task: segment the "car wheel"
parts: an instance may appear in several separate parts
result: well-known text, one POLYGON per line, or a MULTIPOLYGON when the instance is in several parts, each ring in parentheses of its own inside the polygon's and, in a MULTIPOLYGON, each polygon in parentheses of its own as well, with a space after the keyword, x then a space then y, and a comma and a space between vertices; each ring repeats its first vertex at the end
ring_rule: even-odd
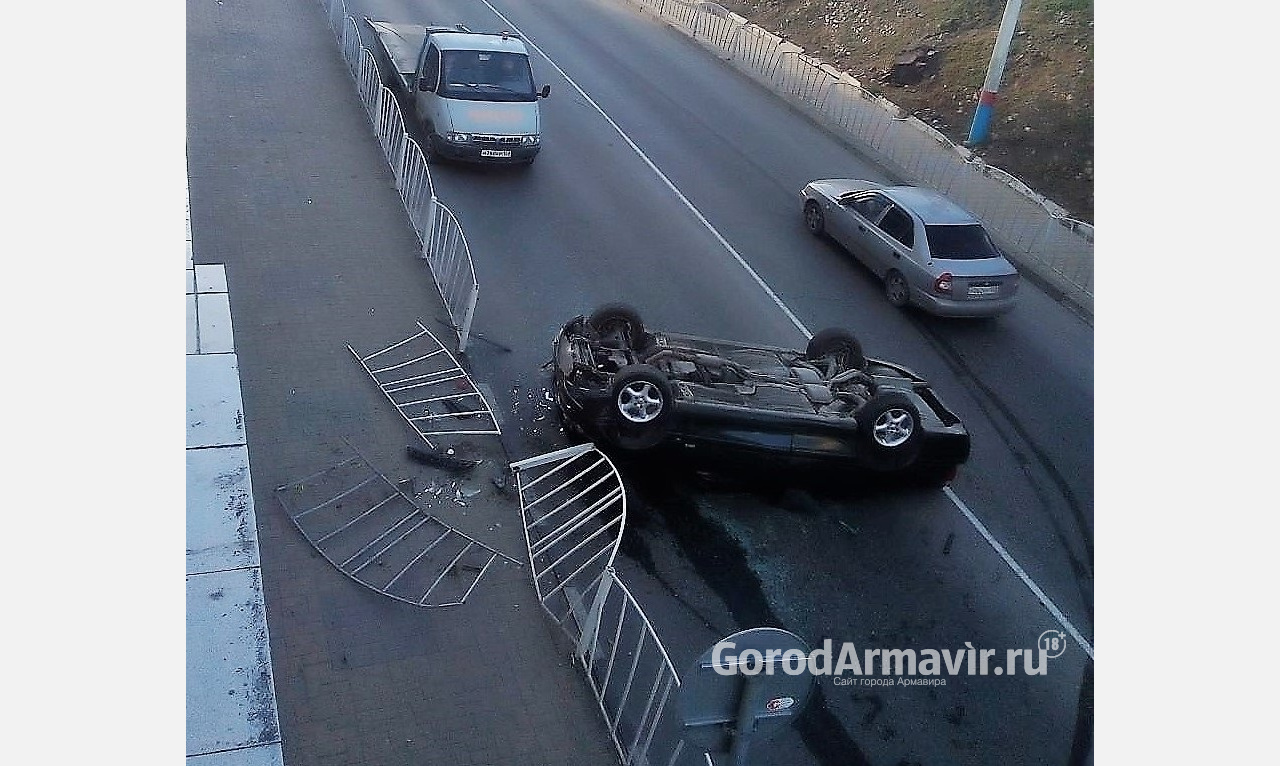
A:
POLYGON ((426 164, 432 164, 438 162, 439 156, 434 147, 433 135, 428 131, 424 136, 424 140, 420 146, 423 159, 426 164))
POLYGON ((825 230, 825 224, 824 215, 818 203, 814 200, 809 200, 805 203, 803 212, 806 229, 812 234, 816 236, 821 236, 825 230))
POLYGON ((852 333, 840 328, 826 328, 815 334, 809 341, 806 347, 805 358, 812 361, 830 356, 835 358, 840 371, 865 368, 866 362, 860 343, 852 333))
POLYGON ((609 436, 615 445, 628 450, 646 449, 657 445, 666 436, 672 413, 672 389, 665 375, 649 365, 633 364, 622 368, 616 375, 611 389, 610 414, 612 425, 609 436))
POLYGON ((629 347, 636 350, 645 340, 646 335, 641 317, 633 307, 622 303, 613 303, 599 307, 588 317, 587 324, 596 334, 598 339, 603 342, 616 338, 618 342, 617 348, 629 347))
POLYGON ((858 429, 871 452, 885 470, 899 470, 908 467, 916 458, 923 434, 919 414, 915 406, 907 396, 900 392, 890 391, 877 394, 857 413, 858 429))
POLYGON ((889 302, 896 307, 904 307, 909 303, 910 295, 910 288, 904 276, 896 270, 890 270, 885 278, 885 286, 886 296, 889 302))

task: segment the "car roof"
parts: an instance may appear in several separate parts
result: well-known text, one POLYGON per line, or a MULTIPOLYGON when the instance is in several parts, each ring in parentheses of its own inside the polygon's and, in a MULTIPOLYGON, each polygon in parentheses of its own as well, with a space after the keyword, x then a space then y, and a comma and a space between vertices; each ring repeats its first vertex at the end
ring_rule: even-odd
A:
POLYGON ((442 50, 504 51, 528 55, 525 45, 518 37, 512 36, 504 37, 498 34, 491 34, 456 32, 438 32, 431 35, 433 42, 442 50))
POLYGON ((917 215, 926 225, 943 224, 971 224, 980 223, 976 217, 938 192, 926 188, 909 186, 882 187, 882 192, 893 201, 917 215))

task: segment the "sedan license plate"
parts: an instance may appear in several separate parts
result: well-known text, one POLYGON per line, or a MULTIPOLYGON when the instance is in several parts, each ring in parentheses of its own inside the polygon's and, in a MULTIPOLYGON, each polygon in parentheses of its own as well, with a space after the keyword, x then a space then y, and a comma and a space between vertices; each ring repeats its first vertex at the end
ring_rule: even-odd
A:
POLYGON ((500 150, 482 149, 480 152, 480 156, 484 158, 512 158, 512 150, 500 150))
POLYGON ((969 286, 967 293, 969 297, 984 297, 997 295, 999 291, 999 285, 979 286, 969 286))

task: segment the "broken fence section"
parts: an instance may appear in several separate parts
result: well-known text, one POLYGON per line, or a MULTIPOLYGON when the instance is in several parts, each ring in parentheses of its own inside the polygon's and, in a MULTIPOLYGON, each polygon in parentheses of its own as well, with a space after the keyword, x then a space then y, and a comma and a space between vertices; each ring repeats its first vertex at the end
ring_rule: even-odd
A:
POLYGON ((287 514, 309 542, 336 568, 372 590, 418 607, 440 607, 462 605, 488 570, 499 560, 520 565, 513 559, 451 527, 418 507, 410 498, 362 458, 358 456, 276 489, 276 494, 287 514))
POLYGON ((470 376, 447 349, 421 322, 417 322, 418 333, 365 356, 347 344, 349 350, 413 429, 434 449, 433 436, 501 433, 492 409, 470 376))
POLYGON ((680 680, 655 629, 612 567, 625 524, 626 497, 621 478, 610 459, 589 443, 511 463, 518 489, 533 581, 541 604, 574 647, 574 654, 595 696, 622 764, 650 764, 705 763, 706 756, 696 748, 685 748, 681 724, 673 708, 680 680))

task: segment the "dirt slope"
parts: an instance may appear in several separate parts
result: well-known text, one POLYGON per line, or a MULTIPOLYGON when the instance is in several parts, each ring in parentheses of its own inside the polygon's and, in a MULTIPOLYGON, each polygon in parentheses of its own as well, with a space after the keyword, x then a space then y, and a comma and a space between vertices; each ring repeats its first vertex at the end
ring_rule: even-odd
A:
MULTIPOLYGON (((718 0, 720 4, 803 47, 807 52, 850 72, 866 86, 912 112, 959 144, 966 141, 1005 4, 1004 0, 718 0), (899 55, 917 48, 936 49, 937 72, 914 85, 896 85, 887 79, 899 55)), ((1023 0, 1017 31, 1003 77, 988 143, 975 149, 991 163, 1011 173, 1082 220, 1093 222, 1093 0, 1023 0)))

